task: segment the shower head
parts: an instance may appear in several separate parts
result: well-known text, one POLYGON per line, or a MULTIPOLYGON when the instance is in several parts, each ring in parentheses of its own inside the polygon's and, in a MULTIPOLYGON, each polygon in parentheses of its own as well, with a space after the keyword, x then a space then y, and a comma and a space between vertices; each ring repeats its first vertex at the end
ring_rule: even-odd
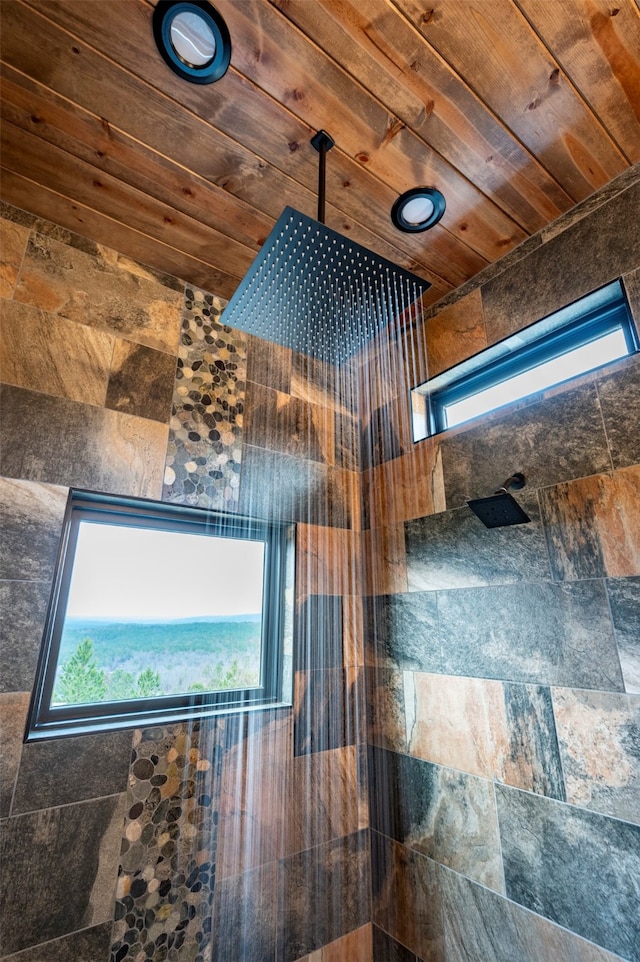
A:
POLYGON ((484 498, 468 500, 467 505, 488 528, 526 523, 532 521, 512 495, 508 493, 507 488, 511 487, 517 489, 523 488, 526 482, 525 476, 520 472, 516 472, 491 496, 484 498))

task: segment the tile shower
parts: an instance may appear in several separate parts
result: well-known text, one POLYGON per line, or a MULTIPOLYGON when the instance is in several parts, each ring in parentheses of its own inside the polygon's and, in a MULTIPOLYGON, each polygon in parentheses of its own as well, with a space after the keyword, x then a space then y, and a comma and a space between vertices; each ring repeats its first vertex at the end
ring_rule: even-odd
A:
MULTIPOLYGON (((413 446, 409 430, 408 388, 593 287, 621 275, 637 321, 640 316, 640 264, 634 232, 640 201, 636 168, 429 312, 411 341, 381 337, 359 361, 337 373, 329 366, 224 326, 224 302, 23 212, 2 208, 3 547, 0 551, 0 594, 3 614, 1 695, 3 792, 0 801, 4 872, 1 958, 14 962, 158 960, 204 962, 540 962, 638 960, 636 889, 640 868, 638 729, 640 725, 640 374, 637 360, 626 361, 474 426, 413 446), (297 551, 294 706, 206 723, 21 744, 67 491, 71 485, 296 520, 297 551), (463 501, 489 492, 516 468, 528 475, 521 499, 534 523, 502 531, 479 529, 463 501)), ((188 591, 190 559, 176 559, 176 589, 188 591)))

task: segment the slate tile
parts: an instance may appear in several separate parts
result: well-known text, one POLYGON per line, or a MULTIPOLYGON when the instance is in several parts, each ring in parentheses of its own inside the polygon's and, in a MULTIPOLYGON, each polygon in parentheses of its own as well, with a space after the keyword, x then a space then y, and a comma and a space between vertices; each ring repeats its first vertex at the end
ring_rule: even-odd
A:
POLYGON ((632 316, 635 322, 636 329, 640 334, 640 266, 638 268, 623 275, 623 284, 627 297, 632 316))
POLYGON ((364 617, 365 643, 379 665, 406 670, 441 671, 443 662, 438 625, 437 598, 435 592, 416 591, 397 595, 382 595, 364 600, 364 617))
POLYGON ((176 370, 176 357, 158 350, 121 339, 116 339, 109 374, 105 405, 109 409, 165 423, 169 422, 176 370))
POLYGON ((640 355, 636 355, 617 365, 615 370, 608 374, 603 374, 597 378, 597 386, 607 438, 611 451, 613 466, 617 468, 637 464, 640 460, 640 355))
POLYGON ((14 692, 0 695, 0 769, 2 776, 0 783, 0 818, 8 816, 10 812, 12 797, 20 762, 26 720, 30 697, 29 692, 14 692))
POLYGON ((370 881, 368 831, 362 831, 291 856, 279 863, 278 897, 278 944, 276 962, 292 962, 307 953, 312 952, 368 922, 370 908, 369 901, 370 881))
POLYGON ((511 899, 632 962, 640 960, 640 916, 637 911, 638 883, 640 876, 640 826, 635 825, 497 784, 496 791, 507 895, 511 899))
POLYGON ((291 362, 290 394, 296 398, 338 410, 351 411, 354 386, 347 366, 339 368, 328 362, 292 350, 291 362))
POLYGON ((371 813, 371 828, 498 891, 503 891, 502 866, 493 788, 489 781, 436 765, 406 755, 369 747, 369 762, 371 813))
POLYGON ((343 747, 363 740, 362 721, 361 716, 364 696, 360 669, 330 669, 296 672, 295 682, 294 729, 294 755, 303 755, 343 747))
POLYGON ((4 962, 105 962, 109 958, 112 924, 110 921, 46 943, 45 945, 33 947, 4 958, 4 962))
POLYGON ((405 675, 405 704, 410 754, 422 759, 554 797, 565 798, 557 742, 549 690, 540 686, 517 685, 482 679, 415 673, 413 677, 413 692, 409 691, 409 676, 405 675), (414 705, 411 716, 409 707, 413 699, 414 705))
POLYGON ((247 333, 247 380, 286 394, 290 393, 292 358, 292 353, 290 349, 247 333))
POLYGON ((20 268, 27 246, 30 230, 28 226, 14 222, 3 216, 0 220, 0 296, 4 298, 11 298, 14 292, 20 268))
POLYGON ((625 686, 627 692, 640 693, 640 577, 612 579, 606 583, 625 686))
POLYGON ((311 460, 304 460, 285 454, 246 444, 243 448, 243 457, 238 511, 242 514, 276 520, 300 521, 310 524, 347 528, 358 526, 357 515, 359 504, 358 475, 311 460))
POLYGON ((405 697, 404 676, 408 673, 370 666, 365 669, 367 694, 367 709, 368 741, 381 747, 397 751, 408 751, 407 723, 405 713, 405 697))
POLYGON ((87 325, 67 320, 18 302, 7 302, 3 307, 3 319, 0 331, 0 353, 3 382, 44 393, 102 406, 105 401, 110 362, 115 340, 110 334, 93 329, 87 325))
POLYGON ((402 593, 407 591, 407 576, 404 525, 390 525, 369 529, 362 532, 362 550, 364 594, 371 595, 402 593))
POLYGON ((297 608, 295 621, 294 648, 295 663, 297 670, 306 670, 330 668, 341 668, 344 662, 343 645, 343 601, 340 595, 309 595, 297 608))
POLYGON ((372 939, 371 924, 367 923, 348 933, 339 939, 327 944, 320 950, 321 956, 320 960, 316 960, 314 956, 309 957, 309 962, 343 962, 347 960, 351 962, 371 962, 372 956, 372 939))
POLYGON ((94 407, 66 399, 52 397, 5 385, 0 387, 0 399, 4 411, 0 433, 0 440, 4 452, 3 467, 6 476, 51 483, 146 497, 158 497, 161 491, 168 428, 155 422, 94 407))
POLYGON ((39 307, 52 314, 108 331, 157 349, 173 353, 177 350, 183 294, 181 289, 175 290, 176 279, 157 274, 117 253, 98 246, 72 243, 74 236, 67 232, 66 243, 44 232, 35 231, 30 237, 15 295, 17 301, 39 307))
POLYGON ((335 442, 335 464, 350 470, 360 471, 361 467, 360 436, 360 427, 358 419, 342 412, 336 412, 334 432, 335 442))
MULTIPOLYGON (((0 523, 3 535, 0 547, 0 577, 8 581, 33 581, 50 582, 53 576, 68 493, 68 488, 5 477, 0 479, 0 523)), ((3 458, 3 466, 6 471, 7 456, 5 451, 3 458)), ((26 613, 21 610, 18 616, 23 619, 26 613)), ((24 593, 15 596, 25 599, 24 593)), ((7 420, 5 410, 3 420, 7 420)))
POLYGON ((553 702, 568 802, 632 822, 640 822, 640 695, 634 695, 566 689, 553 689, 553 702))
POLYGON ((584 578, 617 577, 640 574, 640 466, 617 471, 610 475, 597 475, 542 489, 540 493, 541 507, 554 580, 567 580, 584 578))
POLYGON ((361 594, 360 567, 360 556, 361 552, 360 533, 349 529, 314 525, 301 522, 296 525, 296 595, 298 600, 304 599, 308 595, 357 595, 361 594))
POLYGON ((105 798, 13 817, 4 821, 2 847, 3 864, 12 866, 12 872, 5 872, 0 882, 3 911, 2 927, 3 937, 2 953, 9 954, 112 919, 124 810, 125 795, 105 798))
POLYGON ((51 586, 50 581, 1 581, 0 586, 0 658, 2 665, 0 676, 0 692, 30 691, 33 686, 38 656, 40 651, 51 586))
POLYGON ((444 483, 440 453, 440 438, 427 438, 414 446, 403 456, 362 473, 363 527, 377 528, 391 524, 399 524, 409 519, 423 517, 445 509, 444 483))
POLYGON ((516 471, 524 473, 529 489, 608 471, 611 466, 595 385, 585 384, 540 400, 535 399, 521 407, 490 415, 451 436, 444 435, 441 442, 447 508, 458 507, 470 498, 488 496, 516 471))
POLYGON ((132 732, 124 731, 100 733, 28 743, 23 747, 21 763, 15 791, 12 815, 49 808, 126 791, 131 753, 132 732))
POLYGON ((232 958, 238 962, 274 962, 276 954, 277 864, 273 862, 216 883, 213 906, 212 947, 211 962, 228 962, 232 958))
POLYGON ((372 830, 371 834, 372 856, 372 916, 373 922, 425 962, 444 962, 445 956, 441 898, 438 877, 438 865, 430 859, 372 830))
POLYGON ((442 890, 447 962, 540 962, 618 962, 618 957, 535 914, 451 871, 442 868, 440 875, 442 890))
POLYGON ((409 950, 398 942, 377 926, 372 926, 373 932, 373 962, 418 962, 417 958, 414 953, 409 950))
POLYGON ((436 314, 425 323, 426 345, 429 374, 431 378, 483 350, 488 345, 484 325, 481 290, 478 288, 436 314))
POLYGON ((409 591, 426 591, 483 585, 549 580, 549 564, 544 531, 541 523, 536 492, 518 492, 516 498, 531 519, 531 523, 495 529, 487 529, 468 507, 455 509, 405 523, 405 542, 407 573, 409 591))
POLYGON ((629 213, 640 208, 640 184, 635 183, 595 210, 531 252, 510 269, 484 284, 482 291, 485 324, 490 344, 568 304, 638 266, 636 218, 629 213))
POLYGON ((366 470, 382 464, 387 461, 393 460, 401 456, 404 452, 400 431, 396 421, 398 404, 394 400, 374 409, 363 427, 361 446, 362 467, 366 470))
POLYGON ((599 581, 581 581, 558 584, 539 583, 494 586, 437 592, 440 639, 443 655, 443 671, 447 673, 571 687, 623 690, 622 676, 603 583, 599 581))
POLYGON ((334 415, 328 408, 275 391, 268 387, 248 382, 246 395, 243 428, 243 436, 246 443, 299 458, 330 464, 334 464, 334 415))

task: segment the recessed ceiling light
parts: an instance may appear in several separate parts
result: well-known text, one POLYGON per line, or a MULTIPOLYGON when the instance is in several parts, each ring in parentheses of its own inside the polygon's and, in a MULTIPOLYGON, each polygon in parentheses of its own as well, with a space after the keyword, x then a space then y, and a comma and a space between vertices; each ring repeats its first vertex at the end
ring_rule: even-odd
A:
POLYGON ((153 29, 155 41, 164 60, 180 77, 194 83, 211 83, 221 78, 229 67, 231 53, 231 40, 226 24, 216 9, 205 0, 159 0, 153 12, 153 29))
POLYGON ((421 187, 408 190, 397 199, 392 208, 391 217, 394 224, 398 229, 407 232, 418 232, 426 230, 438 223, 444 213, 446 206, 445 198, 440 191, 429 187, 421 187))

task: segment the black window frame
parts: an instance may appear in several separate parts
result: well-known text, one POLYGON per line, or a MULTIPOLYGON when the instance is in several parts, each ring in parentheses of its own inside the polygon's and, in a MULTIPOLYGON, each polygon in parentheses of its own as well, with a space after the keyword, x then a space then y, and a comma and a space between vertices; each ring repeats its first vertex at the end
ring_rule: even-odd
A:
POLYGON ((70 488, 66 507, 50 599, 27 723, 25 741, 102 731, 170 724, 218 714, 291 704, 291 693, 284 690, 285 588, 295 542, 294 524, 286 522, 271 522, 177 504, 70 488), (82 520, 108 524, 190 533, 215 537, 265 541, 261 658, 261 685, 252 688, 189 693, 79 705, 50 706, 72 574, 79 526, 82 520))
MULTIPOLYGON (((622 284, 616 280, 555 313, 532 324, 411 391, 424 397, 426 408, 424 412, 426 432, 417 437, 414 418, 414 442, 474 423, 477 419, 534 396, 531 392, 451 426, 447 422, 447 406, 512 378, 543 363, 567 353, 618 329, 623 331, 629 356, 639 351, 638 335, 622 284)), ((611 362, 606 361, 581 373, 556 381, 542 390, 546 390, 592 372, 611 362)))

